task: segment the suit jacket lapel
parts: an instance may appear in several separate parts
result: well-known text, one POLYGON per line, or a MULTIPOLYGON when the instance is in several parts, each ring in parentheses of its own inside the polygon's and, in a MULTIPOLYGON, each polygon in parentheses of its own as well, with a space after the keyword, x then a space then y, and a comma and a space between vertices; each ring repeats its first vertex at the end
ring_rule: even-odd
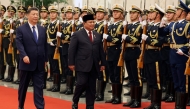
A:
POLYGON ((26 29, 31 37, 32 37, 33 40, 36 44, 36 42, 33 35, 32 31, 28 23, 27 23, 26 27, 29 29, 26 29))
POLYGON ((83 34, 85 38, 86 38, 89 43, 91 43, 90 39, 85 29, 83 29, 83 34))

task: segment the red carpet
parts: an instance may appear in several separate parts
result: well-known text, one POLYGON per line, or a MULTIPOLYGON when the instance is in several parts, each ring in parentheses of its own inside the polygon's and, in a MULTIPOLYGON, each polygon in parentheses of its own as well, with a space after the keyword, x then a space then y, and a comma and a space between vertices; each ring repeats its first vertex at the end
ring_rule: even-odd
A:
MULTIPOLYGON (((1 86, 0 87, 0 109, 17 109, 18 107, 18 93, 16 89, 9 88, 1 86)), ((45 96, 45 109, 71 109, 71 105, 72 103, 73 102, 60 99, 49 97, 45 96)), ((95 109, 127 109, 131 109, 129 108, 123 107, 122 104, 116 105, 100 103, 96 103, 95 105, 95 109)), ((33 102, 33 93, 28 92, 27 95, 25 105, 25 109, 36 109, 33 102)), ((174 109, 174 103, 164 103, 163 101, 162 105, 162 109, 174 109)), ((149 102, 143 102, 141 108, 139 108, 137 109, 142 109, 150 104, 149 102)), ((79 104, 79 109, 85 109, 85 104, 79 104)), ((190 109, 190 107, 187 107, 187 109, 190 109)))

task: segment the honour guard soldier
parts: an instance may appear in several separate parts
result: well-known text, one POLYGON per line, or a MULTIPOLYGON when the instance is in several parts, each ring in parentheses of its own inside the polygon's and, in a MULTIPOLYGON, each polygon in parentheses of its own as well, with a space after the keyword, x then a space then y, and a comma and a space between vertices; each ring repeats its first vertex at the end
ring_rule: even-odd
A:
POLYGON ((141 51, 140 50, 140 45, 142 32, 142 28, 140 22, 139 23, 139 18, 142 12, 142 10, 136 6, 134 5, 132 5, 132 9, 130 10, 130 14, 131 24, 128 25, 128 31, 127 35, 125 34, 122 35, 122 40, 125 40, 125 48, 124 59, 126 64, 126 68, 128 73, 129 80, 131 87, 131 101, 130 101, 122 106, 128 106, 132 108, 136 108, 141 106, 141 99, 142 91, 142 87, 140 87, 140 83, 141 79, 139 82, 138 73, 139 73, 137 67, 137 60, 139 57, 141 51))
POLYGON ((118 66, 117 66, 121 50, 120 48, 121 46, 121 40, 123 29, 122 20, 121 22, 121 17, 124 11, 123 7, 119 5, 115 4, 117 5, 114 5, 112 11, 113 9, 113 13, 114 23, 110 25, 109 24, 108 30, 108 34, 103 34, 103 39, 107 41, 108 42, 107 55, 107 59, 109 70, 110 79, 112 83, 112 97, 111 99, 106 101, 106 103, 119 104, 121 103, 122 84, 123 80, 122 81, 123 76, 122 73, 123 73, 120 67, 118 66))
MULTIPOLYGON (((24 20, 25 18, 26 20, 25 15, 26 11, 27 11, 25 7, 23 6, 18 6, 18 10, 17 8, 18 14, 18 18, 15 23, 15 24, 14 28, 15 26, 14 30, 15 30, 20 26, 25 23, 24 20)), ((16 84, 19 84, 20 82, 20 70, 18 69, 19 67, 19 51, 18 53, 15 39, 16 35, 16 31, 14 31, 14 38, 13 42, 14 52, 15 61, 17 62, 17 75, 18 73, 17 80, 13 82, 16 84)))
POLYGON ((184 74, 186 66, 187 59, 189 59, 183 54, 187 54, 189 50, 189 45, 190 31, 189 24, 185 19, 187 15, 188 12, 190 12, 190 9, 180 0, 179 6, 177 7, 176 16, 178 20, 178 21, 173 24, 170 40, 170 49, 171 47, 170 54, 170 58, 171 70, 173 77, 174 87, 176 92, 175 102, 175 108, 178 109, 186 109, 186 104, 188 96, 188 87, 186 87, 188 82, 187 76, 185 75, 184 74))
POLYGON ((59 58, 58 60, 54 59, 54 55, 56 47, 57 40, 56 38, 56 34, 59 28, 59 20, 57 20, 58 14, 58 8, 55 6, 50 6, 48 9, 48 10, 50 13, 50 23, 47 28, 48 45, 48 56, 49 60, 50 68, 53 73, 53 78, 54 78, 53 82, 53 86, 51 88, 47 89, 47 91, 58 92, 60 91, 60 73, 61 69, 59 61, 60 62, 59 58))
MULTIPOLYGON (((188 97, 187 106, 190 106, 190 84, 188 84, 188 97)), ((186 19, 189 23, 190 21, 190 13, 189 11, 187 17, 186 15, 186 19)), ((190 76, 188 79, 188 83, 190 83, 190 76)), ((188 5, 188 8, 190 8, 190 5, 188 5)))
POLYGON ((154 20, 154 24, 152 25, 151 26, 147 33, 147 35, 143 34, 142 35, 142 41, 143 39, 146 43, 144 58, 145 68, 146 66, 146 72, 148 76, 148 81, 147 81, 150 88, 151 96, 151 105, 143 109, 161 109, 161 99, 162 93, 160 83, 160 79, 159 66, 158 62, 161 61, 161 58, 159 50, 162 45, 163 41, 163 28, 160 28, 160 24, 161 20, 165 13, 163 9, 162 9, 156 4, 155 3, 155 7, 151 7, 150 11, 151 15, 154 20))
POLYGON ((6 7, 4 5, 0 5, 1 7, 1 13, 2 15, 0 16, 4 16, 4 15, 6 11, 6 7))
POLYGON ((65 11, 65 7, 62 7, 61 10, 61 14, 62 12, 61 17, 62 17, 62 21, 63 23, 66 19, 65 11))
POLYGON ((49 12, 48 14, 48 8, 44 6, 43 5, 40 9, 40 17, 41 17, 40 21, 40 25, 47 29, 48 24, 49 24, 48 16, 49 12))
MULTIPOLYGON (((41 18, 39 24, 45 28, 47 31, 48 24, 49 26, 48 13, 49 15, 47 7, 43 6, 40 8, 40 16, 41 18)), ((46 86, 46 82, 48 73, 48 65, 45 66, 44 79, 44 83, 43 87, 45 90, 46 86)))
MULTIPOLYGON (((96 94, 96 99, 94 100, 99 101, 103 101, 104 99, 104 94, 107 82, 106 71, 102 72, 99 72, 98 77, 97 84, 96 89, 97 87, 96 91, 97 89, 96 94)), ((103 35, 104 31, 104 17, 106 14, 106 12, 104 8, 102 7, 104 6, 98 6, 97 10, 96 11, 96 21, 94 29, 96 32, 102 35, 103 35)))
POLYGON ((68 51, 70 40, 70 38, 72 34, 72 25, 74 24, 73 17, 73 7, 68 5, 65 9, 66 19, 67 19, 66 22, 61 24, 61 32, 57 32, 57 37, 61 37, 62 41, 61 45, 62 47, 62 53, 61 57, 63 65, 62 69, 64 69, 64 72, 66 76, 66 90, 61 91, 60 93, 68 95, 73 94, 74 78, 73 72, 68 68, 68 51))
POLYGON ((82 18, 83 16, 89 14, 87 13, 92 14, 94 14, 93 10, 91 9, 93 8, 88 8, 87 10, 87 6, 83 6, 79 20, 80 24, 78 24, 78 26, 76 28, 77 31, 83 28, 83 23, 82 25, 83 21, 82 18))
MULTIPOLYGON (((66 83, 66 78, 65 69, 63 69, 64 67, 63 66, 64 64, 62 60, 63 60, 61 55, 61 60, 62 70, 61 79, 61 83, 66 83)), ((65 11, 65 7, 62 7, 61 10, 62 15, 61 13, 62 20, 61 25, 65 23, 66 23, 66 16, 65 11)))
POLYGON ((74 13, 75 11, 73 18, 74 16, 74 18, 76 25, 79 20, 79 18, 81 14, 81 9, 78 7, 74 7, 74 13))
POLYGON ((74 17, 75 24, 77 27, 80 23, 79 20, 81 13, 81 9, 79 7, 75 7, 74 10, 74 14, 73 18, 74 17))
POLYGON ((104 18, 108 23, 108 27, 111 23, 112 11, 111 9, 107 8, 106 12, 106 16, 105 14, 104 18))
POLYGON ((175 6, 169 5, 168 5, 166 10, 166 14, 167 22, 168 22, 165 28, 164 27, 164 31, 165 31, 167 36, 164 39, 164 43, 160 51, 161 52, 162 62, 161 66, 162 64, 163 74, 167 80, 166 83, 167 87, 166 85, 166 93, 164 97, 163 96, 162 101, 169 102, 174 102, 175 91, 174 88, 173 79, 170 66, 169 57, 170 48, 169 43, 170 45, 170 40, 171 34, 170 34, 172 31, 173 24, 175 23, 175 15, 176 11, 175 6), (163 71, 164 70, 165 68, 165 71, 163 71))
MULTIPOLYGON (((6 68, 6 62, 3 60, 5 60, 4 57, 5 59, 4 54, 3 46, 2 42, 3 38, 2 33, 3 29, 4 28, 0 28, 0 35, 1 33, 0 40, 0 45, 1 43, 0 48, 0 80, 3 80, 4 78, 4 76, 6 68)), ((0 10, 1 8, 0 15, 0 23, 1 27, 2 27, 4 23, 6 20, 5 18, 4 20, 4 14, 6 11, 6 7, 4 5, 0 5, 0 10)))
POLYGON ((7 7, 8 15, 8 20, 7 18, 3 26, 3 33, 2 31, 3 37, 3 45, 6 62, 9 65, 8 70, 8 77, 2 81, 11 82, 12 82, 14 78, 15 66, 15 59, 14 54, 13 50, 14 51, 12 47, 13 47, 12 44, 13 40, 13 36, 12 36, 14 31, 13 24, 15 23, 13 19, 14 15, 15 15, 16 11, 15 7, 11 6, 9 6, 7 7), (10 50, 10 53, 7 52, 10 50))
MULTIPOLYGON (((153 24, 154 22, 153 17, 151 15, 152 12, 150 12, 154 7, 154 5, 151 5, 149 10, 147 10, 147 16, 148 24, 147 31, 149 31, 149 30, 153 24)), ((143 96, 142 94, 142 98, 150 100, 151 98, 150 88, 149 87, 148 82, 147 80, 146 92, 143 96)), ((145 68, 146 64, 145 63, 143 68, 145 75, 146 73, 146 78, 148 81, 148 76, 146 70, 146 66, 145 68)), ((145 19, 142 23, 142 25, 147 25, 146 24, 147 20, 146 22, 145 19), (145 21, 145 24, 144 23, 145 21)))

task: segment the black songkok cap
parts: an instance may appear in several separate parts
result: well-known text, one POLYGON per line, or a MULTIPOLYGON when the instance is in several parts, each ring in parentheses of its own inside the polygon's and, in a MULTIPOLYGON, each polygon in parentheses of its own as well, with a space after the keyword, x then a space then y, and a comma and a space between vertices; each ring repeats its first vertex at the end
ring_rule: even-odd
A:
POLYGON ((90 14, 83 16, 83 22, 85 22, 89 20, 94 20, 94 15, 93 14, 90 14))

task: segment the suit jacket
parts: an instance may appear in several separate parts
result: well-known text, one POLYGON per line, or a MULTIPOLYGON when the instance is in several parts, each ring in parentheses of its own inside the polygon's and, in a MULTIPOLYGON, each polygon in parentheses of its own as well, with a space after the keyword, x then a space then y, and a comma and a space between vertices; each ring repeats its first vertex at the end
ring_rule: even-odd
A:
POLYGON ((37 25, 38 31, 38 41, 36 42, 34 38, 33 34, 28 23, 26 23, 21 26, 17 28, 16 33, 16 41, 17 49, 19 50, 20 54, 20 58, 19 69, 22 70, 28 71, 32 71, 36 70, 37 67, 39 71, 43 71, 45 67, 45 62, 49 61, 48 60, 47 55, 47 37, 45 28, 39 25, 37 25), (28 64, 24 63, 23 58, 26 56, 28 56, 30 60, 30 64, 28 64))
POLYGON ((75 65, 75 69, 76 71, 85 72, 91 72, 89 71, 93 68, 92 67, 94 63, 98 73, 100 70, 100 60, 102 66, 105 66, 106 62, 105 53, 104 55, 103 49, 101 35, 98 33, 94 31, 93 32, 93 42, 91 42, 87 33, 85 29, 82 29, 78 31, 73 33, 72 37, 71 35, 71 40, 68 53, 68 64, 71 65, 75 65))

